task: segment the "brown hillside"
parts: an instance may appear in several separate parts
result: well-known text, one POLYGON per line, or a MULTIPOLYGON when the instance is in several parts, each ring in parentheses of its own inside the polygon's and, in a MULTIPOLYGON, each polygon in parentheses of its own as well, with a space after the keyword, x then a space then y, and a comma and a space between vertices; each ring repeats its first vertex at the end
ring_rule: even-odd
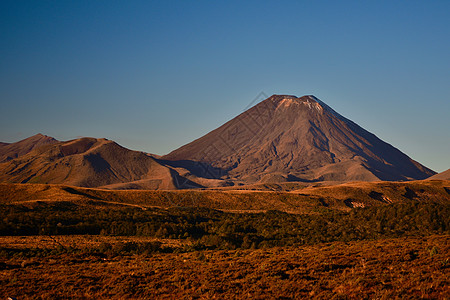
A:
POLYGON ((0 184, 0 203, 9 203, 45 201, 79 201, 83 202, 98 201, 104 203, 139 206, 144 207, 202 207, 239 212, 277 210, 293 213, 315 213, 324 208, 331 209, 348 210, 355 207, 364 207, 386 205, 391 203, 417 201, 428 201, 441 202, 450 201, 450 181, 436 181, 390 182, 368 182, 352 183, 322 187, 309 187, 289 192, 265 191, 243 191, 197 190, 175 191, 127 190, 111 190, 43 184, 0 184))
POLYGON ((450 180, 450 169, 449 169, 445 171, 434 175, 428 178, 428 180, 450 180))
POLYGON ((93 187, 106 186, 116 188, 176 189, 176 180, 179 176, 176 170, 159 164, 154 158, 142 152, 132 151, 121 146, 114 142, 104 139, 83 138, 70 141, 36 147, 28 153, 17 158, 0 164, 0 182, 30 183, 47 183, 66 184, 76 186, 93 187))
POLYGON ((219 178, 236 182, 250 183, 254 182, 295 181, 309 182, 328 181, 360 181, 424 179, 435 173, 413 160, 395 148, 341 115, 313 96, 298 97, 286 95, 273 95, 215 130, 163 157, 168 165, 185 167, 197 175, 210 178, 219 178))
POLYGON ((17 183, 49 183, 88 187, 101 187, 111 189, 188 189, 203 187, 221 188, 293 183, 302 184, 325 184, 358 181, 397 181, 426 179, 435 173, 341 115, 313 96, 298 97, 286 95, 273 95, 210 133, 162 157, 130 150, 105 139, 83 138, 65 142, 59 142, 50 137, 39 134, 16 143, 0 143, 0 182, 17 183))
POLYGON ((45 145, 54 144, 58 142, 57 140, 51 137, 42 134, 38 134, 31 137, 25 139, 18 142, 12 143, 0 143, 0 163, 8 161, 16 158, 26 154, 39 147, 45 145))

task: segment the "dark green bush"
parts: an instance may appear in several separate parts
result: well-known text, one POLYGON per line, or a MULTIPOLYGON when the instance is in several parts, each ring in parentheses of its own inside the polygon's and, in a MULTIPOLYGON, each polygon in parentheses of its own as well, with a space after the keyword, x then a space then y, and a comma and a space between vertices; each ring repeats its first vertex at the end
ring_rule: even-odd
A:
MULTIPOLYGON (((411 201, 412 202, 365 208, 356 208, 348 212, 325 210, 320 214, 312 215, 296 215, 273 210, 265 213, 228 213, 205 208, 174 208, 166 210, 156 208, 144 210, 137 208, 127 208, 106 210, 103 208, 98 210, 81 206, 65 206, 53 205, 38 206, 32 209, 19 205, 0 205, 0 235, 65 235, 78 234, 128 236, 148 236, 162 238, 189 239, 194 242, 194 249, 222 249, 251 248, 309 244, 336 241, 344 241, 413 235, 422 235, 448 233, 450 229, 450 204, 442 203, 411 201)), ((138 253, 163 251, 160 244, 154 243, 143 244, 129 242, 112 246, 104 244, 100 245, 99 251, 103 252, 138 253)))

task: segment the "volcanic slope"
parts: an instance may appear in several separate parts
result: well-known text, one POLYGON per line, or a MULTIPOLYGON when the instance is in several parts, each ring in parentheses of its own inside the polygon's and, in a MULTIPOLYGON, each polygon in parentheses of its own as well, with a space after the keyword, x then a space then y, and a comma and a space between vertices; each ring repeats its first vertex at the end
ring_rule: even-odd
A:
POLYGON ((39 134, 35 135, 15 143, 0 143, 0 163, 5 162, 26 154, 39 147, 43 145, 54 144, 58 142, 57 140, 51 137, 45 135, 39 134))
POLYGON ((434 175, 428 178, 430 180, 450 180, 450 169, 447 170, 442 172, 434 175))
POLYGON ((242 183, 294 181, 312 182, 323 181, 354 181, 401 180, 424 179, 436 173, 417 162, 400 151, 336 112, 314 96, 297 97, 288 95, 273 95, 206 135, 162 157, 169 165, 185 167, 198 176, 224 179, 242 183))
MULTIPOLYGON (((177 189, 177 181, 182 180, 186 185, 190 182, 180 177, 176 169, 164 166, 159 163, 148 154, 127 149, 108 139, 82 138, 64 142, 40 146, 26 154, 19 157, 0 164, 0 181, 14 183, 47 183, 64 184, 85 187, 102 187, 114 189, 177 189)), ((195 183, 192 187, 199 187, 195 183)))

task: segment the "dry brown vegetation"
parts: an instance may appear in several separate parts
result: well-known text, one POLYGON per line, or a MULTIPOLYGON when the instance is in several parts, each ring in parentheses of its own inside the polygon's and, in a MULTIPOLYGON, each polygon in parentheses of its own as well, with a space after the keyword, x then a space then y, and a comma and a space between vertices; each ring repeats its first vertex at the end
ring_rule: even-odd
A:
POLYGON ((176 207, 197 206, 228 211, 262 211, 274 209, 291 213, 315 213, 319 210, 325 208, 347 210, 358 205, 363 207, 383 205, 414 200, 421 201, 450 201, 450 181, 433 180, 431 181, 394 182, 359 182, 330 186, 307 187, 290 185, 291 192, 286 191, 283 185, 276 184, 261 186, 256 190, 193 190, 170 191, 130 190, 110 190, 42 184, 0 184, 0 198, 3 203, 10 203, 42 201, 101 201, 112 204, 131 205, 142 207, 176 207))
MULTIPOLYGON (((211 298, 226 299, 297 299, 302 298, 335 299, 396 299, 448 299, 450 295, 449 285, 450 251, 450 235, 442 236, 416 237, 371 241, 338 242, 309 246, 276 248, 253 250, 214 251, 144 255, 99 256, 87 251, 98 243, 97 237, 83 236, 68 238, 57 237, 58 242, 67 247, 74 246, 84 251, 73 254, 47 254, 40 257, 29 257, 3 253, 0 257, 0 288, 2 296, 13 296, 19 299, 34 299, 38 298, 63 299, 97 298, 102 299, 175 299, 207 299, 211 298)), ((59 245, 48 241, 48 237, 36 237, 31 241, 22 237, 9 237, 0 239, 3 246, 7 245, 11 248, 22 249, 33 247, 35 242, 53 249, 59 245)), ((111 243, 119 243, 123 238, 105 237, 111 243)))
POLYGON ((329 299, 448 299, 450 295, 449 283, 450 257, 450 217, 450 181, 417 181, 402 182, 350 183, 328 187, 308 187, 290 186, 290 191, 273 191, 278 185, 266 185, 267 191, 196 190, 192 191, 117 191, 42 184, 0 184, 1 214, 0 235, 0 296, 21 299, 84 299, 88 298, 111 299, 293 299, 306 298, 329 299), (96 235, 65 235, 63 234, 92 233, 96 235), (27 234, 31 236, 9 236, 13 234, 27 234))

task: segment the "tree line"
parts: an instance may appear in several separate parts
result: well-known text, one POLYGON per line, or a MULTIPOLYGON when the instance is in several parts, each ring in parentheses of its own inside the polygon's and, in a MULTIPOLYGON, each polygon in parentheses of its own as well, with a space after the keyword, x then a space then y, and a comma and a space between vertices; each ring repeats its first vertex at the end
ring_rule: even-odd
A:
POLYGON ((239 249, 311 244, 325 242, 373 239, 411 235, 422 235, 450 233, 450 204, 444 203, 411 201, 407 203, 399 203, 382 206, 363 208, 355 208, 348 212, 326 209, 317 214, 299 215, 273 210, 261 213, 232 213, 204 208, 172 208, 168 209, 150 208, 146 210, 131 207, 121 208, 98 207, 94 208, 66 202, 38 205, 33 208, 15 204, 0 204, 0 235, 6 236, 15 235, 71 235, 78 234, 124 236, 147 236, 160 238, 185 239, 192 241, 194 250, 205 249, 239 249))

